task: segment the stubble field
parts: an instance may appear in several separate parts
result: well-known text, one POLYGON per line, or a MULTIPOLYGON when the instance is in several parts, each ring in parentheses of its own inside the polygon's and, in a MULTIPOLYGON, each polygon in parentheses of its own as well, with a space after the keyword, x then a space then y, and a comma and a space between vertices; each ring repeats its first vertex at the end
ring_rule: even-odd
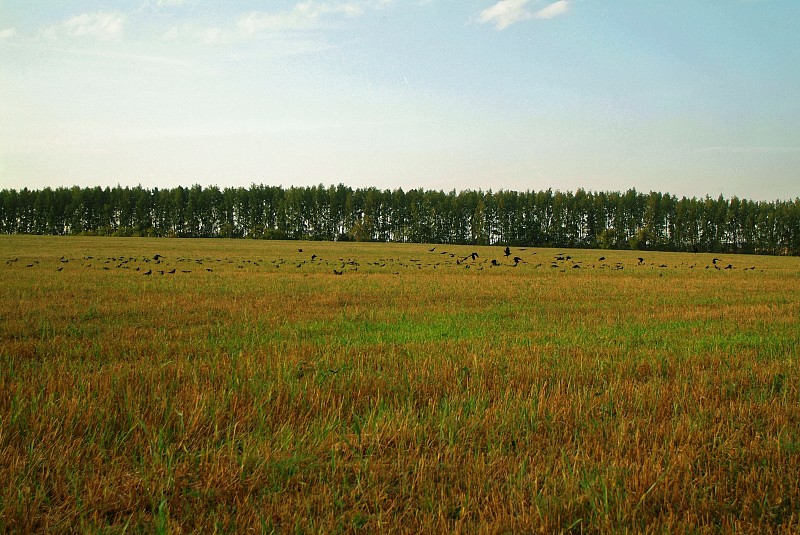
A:
POLYGON ((4 236, 0 237, 0 532, 273 532, 277 533, 394 532, 798 532, 800 525, 800 258, 615 251, 559 250, 481 247, 405 244, 4 236))

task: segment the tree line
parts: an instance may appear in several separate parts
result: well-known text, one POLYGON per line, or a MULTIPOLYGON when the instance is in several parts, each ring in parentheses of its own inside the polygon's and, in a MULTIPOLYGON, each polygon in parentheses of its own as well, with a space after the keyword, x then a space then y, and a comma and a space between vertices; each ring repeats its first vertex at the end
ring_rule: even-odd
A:
POLYGON ((136 187, 13 189, 0 190, 0 234, 86 235, 378 241, 459 244, 599 248, 770 254, 800 254, 800 200, 765 202, 734 198, 682 198, 658 192, 642 193, 632 189, 625 192, 557 191, 452 191, 357 188, 342 186, 284 187, 252 184, 249 188, 181 187, 166 189, 136 187))

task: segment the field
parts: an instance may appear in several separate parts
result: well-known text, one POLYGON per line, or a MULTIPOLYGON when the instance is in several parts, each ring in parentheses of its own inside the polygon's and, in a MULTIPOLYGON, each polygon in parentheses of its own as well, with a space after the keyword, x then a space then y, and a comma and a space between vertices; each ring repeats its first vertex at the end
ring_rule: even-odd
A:
POLYGON ((800 258, 617 251, 558 250, 480 247, 403 244, 1 236, 0 255, 0 532, 264 532, 268 533, 405 532, 523 533, 528 532, 799 532, 800 521, 800 258))

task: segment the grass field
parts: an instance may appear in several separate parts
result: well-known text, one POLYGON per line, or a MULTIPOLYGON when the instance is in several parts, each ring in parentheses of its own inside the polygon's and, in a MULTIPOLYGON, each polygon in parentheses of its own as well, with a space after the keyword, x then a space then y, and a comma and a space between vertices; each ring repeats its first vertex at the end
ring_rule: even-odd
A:
POLYGON ((485 247, 352 243, 1 236, 0 255, 0 532, 273 532, 277 533, 476 532, 799 532, 800 523, 800 258, 707 255, 645 252, 528 249, 485 247))

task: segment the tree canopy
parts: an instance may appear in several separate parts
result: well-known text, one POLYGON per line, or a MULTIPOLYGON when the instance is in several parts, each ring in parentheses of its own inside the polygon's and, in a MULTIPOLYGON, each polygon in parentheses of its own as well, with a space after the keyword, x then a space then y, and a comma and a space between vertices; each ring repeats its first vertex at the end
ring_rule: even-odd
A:
POLYGON ((135 236, 382 241, 494 245, 568 247, 773 254, 800 254, 800 200, 767 202, 730 198, 681 198, 663 193, 575 191, 488 191, 384 190, 338 186, 284 187, 252 184, 249 188, 179 187, 173 189, 113 187, 0 190, 0 234, 30 234, 135 236))

